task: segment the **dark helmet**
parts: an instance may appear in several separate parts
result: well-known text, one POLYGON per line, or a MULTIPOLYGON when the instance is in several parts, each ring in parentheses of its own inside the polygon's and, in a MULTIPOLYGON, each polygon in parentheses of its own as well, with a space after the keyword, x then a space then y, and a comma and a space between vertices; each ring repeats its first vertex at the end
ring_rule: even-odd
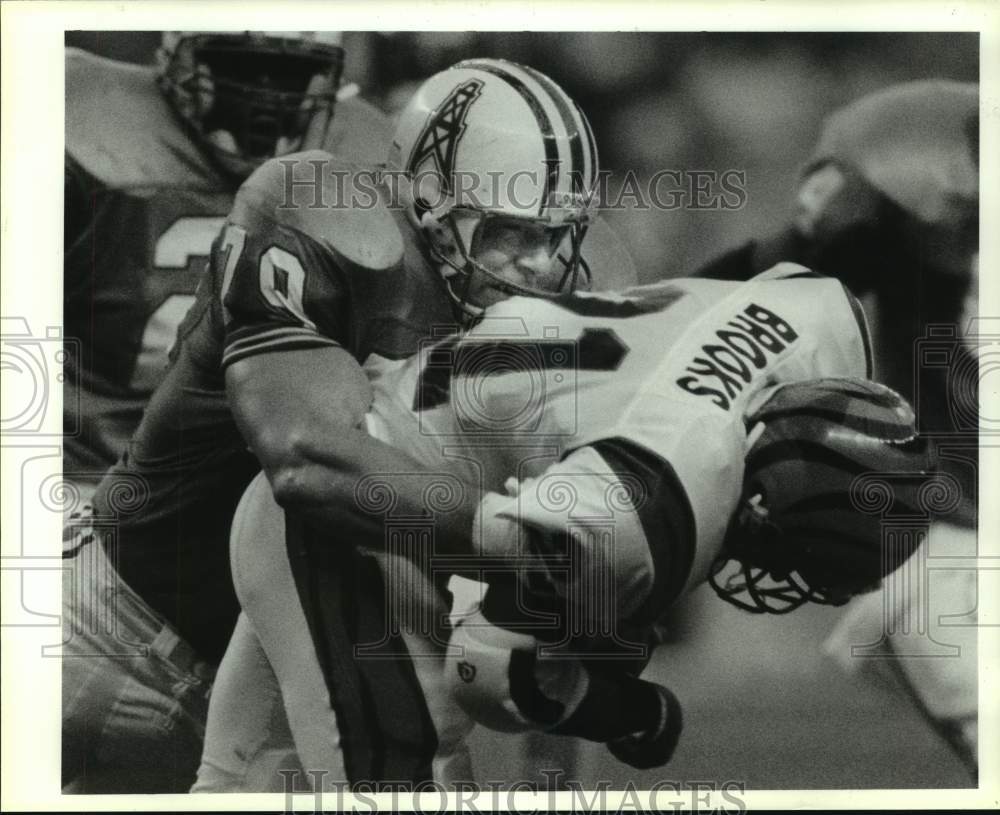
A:
POLYGON ((925 516, 925 507, 936 499, 927 493, 950 483, 935 476, 935 453, 930 441, 916 434, 914 412, 903 398, 887 387, 862 379, 822 379, 781 385, 747 421, 752 434, 759 433, 747 456, 742 498, 709 581, 720 596, 738 606, 754 612, 786 613, 806 602, 840 605, 854 595, 878 588, 881 579, 902 564, 921 542, 916 535, 888 543, 883 535, 886 517, 925 516), (732 574, 729 561, 737 561, 739 570, 732 574))
POLYGON ((925 268, 950 280, 951 289, 968 283, 971 259, 978 247, 979 170, 978 165, 979 94, 977 84, 935 80, 899 84, 868 95, 833 113, 826 121, 819 141, 805 169, 798 192, 795 226, 804 244, 797 259, 815 269, 844 279, 857 294, 870 289, 892 292, 911 281, 917 268, 925 268))
POLYGON ((302 137, 313 115, 332 114, 343 66, 343 53, 338 32, 166 32, 158 56, 160 86, 179 116, 187 122, 228 172, 243 176, 271 157, 299 150, 302 137))

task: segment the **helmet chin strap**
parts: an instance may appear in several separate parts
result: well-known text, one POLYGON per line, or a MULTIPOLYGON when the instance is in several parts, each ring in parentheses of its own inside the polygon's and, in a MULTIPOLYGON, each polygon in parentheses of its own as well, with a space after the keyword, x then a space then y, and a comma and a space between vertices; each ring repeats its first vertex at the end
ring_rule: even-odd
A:
MULTIPOLYGON (((418 202, 406 208, 406 216, 411 223, 424 237, 428 253, 433 261, 437 263, 437 270, 444 282, 449 296, 465 322, 471 322, 478 319, 483 315, 484 309, 468 302, 468 291, 471 284, 471 275, 463 272, 447 255, 452 253, 441 247, 444 235, 444 229, 439 220, 431 212, 424 210, 418 202), (462 291, 456 291, 456 282, 460 282, 462 291)), ((457 253, 457 247, 451 246, 452 251, 457 253)))

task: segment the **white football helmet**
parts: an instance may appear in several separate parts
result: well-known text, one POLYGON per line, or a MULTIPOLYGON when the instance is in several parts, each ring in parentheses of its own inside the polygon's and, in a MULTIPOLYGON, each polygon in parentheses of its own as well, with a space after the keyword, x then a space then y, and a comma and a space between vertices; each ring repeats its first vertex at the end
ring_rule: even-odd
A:
POLYGON ((597 149, 589 123, 574 101, 551 79, 529 67, 498 59, 466 60, 424 81, 400 115, 388 160, 388 168, 400 172, 410 182, 412 213, 457 302, 470 315, 481 311, 466 299, 474 272, 486 275, 492 287, 510 295, 553 296, 589 286, 589 271, 581 258, 581 244, 585 234, 598 173, 597 149), (563 265, 558 287, 544 290, 516 284, 495 274, 477 260, 477 245, 493 227, 510 228, 511 224, 544 230, 552 256, 563 265))
POLYGON ((302 137, 314 116, 331 116, 340 80, 344 57, 340 32, 166 32, 157 55, 160 87, 180 117, 188 123, 227 172, 244 177, 267 159, 300 149, 302 137))

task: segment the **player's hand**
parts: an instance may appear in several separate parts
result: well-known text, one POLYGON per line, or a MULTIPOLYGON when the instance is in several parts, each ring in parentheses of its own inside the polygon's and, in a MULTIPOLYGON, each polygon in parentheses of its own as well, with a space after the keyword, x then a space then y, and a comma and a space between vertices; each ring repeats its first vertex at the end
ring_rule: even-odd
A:
POLYGON ((652 725, 646 733, 627 736, 607 743, 608 750, 621 761, 637 769, 649 769, 662 766, 668 763, 676 749, 683 726, 683 719, 681 706, 675 695, 665 687, 659 685, 657 689, 660 695, 661 707, 659 720, 652 725))

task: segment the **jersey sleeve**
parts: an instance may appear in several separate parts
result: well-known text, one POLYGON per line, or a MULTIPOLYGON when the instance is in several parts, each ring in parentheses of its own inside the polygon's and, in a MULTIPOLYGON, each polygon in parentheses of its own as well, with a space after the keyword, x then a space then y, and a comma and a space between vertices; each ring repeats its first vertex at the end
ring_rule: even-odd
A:
MULTIPOLYGON (((873 359, 871 338, 866 315, 861 303, 844 282, 790 262, 782 262, 757 275, 752 282, 799 281, 815 289, 815 293, 805 288, 796 294, 800 307, 799 325, 809 334, 814 353, 801 358, 807 365, 798 372, 798 378, 815 378, 831 376, 873 378, 873 359)), ((784 310, 795 312, 794 303, 784 310)))
POLYGON ((214 245, 211 259, 213 279, 220 291, 225 327, 225 346, 222 363, 226 367, 242 359, 258 354, 332 346, 347 346, 352 315, 349 306, 350 289, 345 275, 332 255, 320 242, 297 230, 273 223, 248 229, 229 221, 214 245))

